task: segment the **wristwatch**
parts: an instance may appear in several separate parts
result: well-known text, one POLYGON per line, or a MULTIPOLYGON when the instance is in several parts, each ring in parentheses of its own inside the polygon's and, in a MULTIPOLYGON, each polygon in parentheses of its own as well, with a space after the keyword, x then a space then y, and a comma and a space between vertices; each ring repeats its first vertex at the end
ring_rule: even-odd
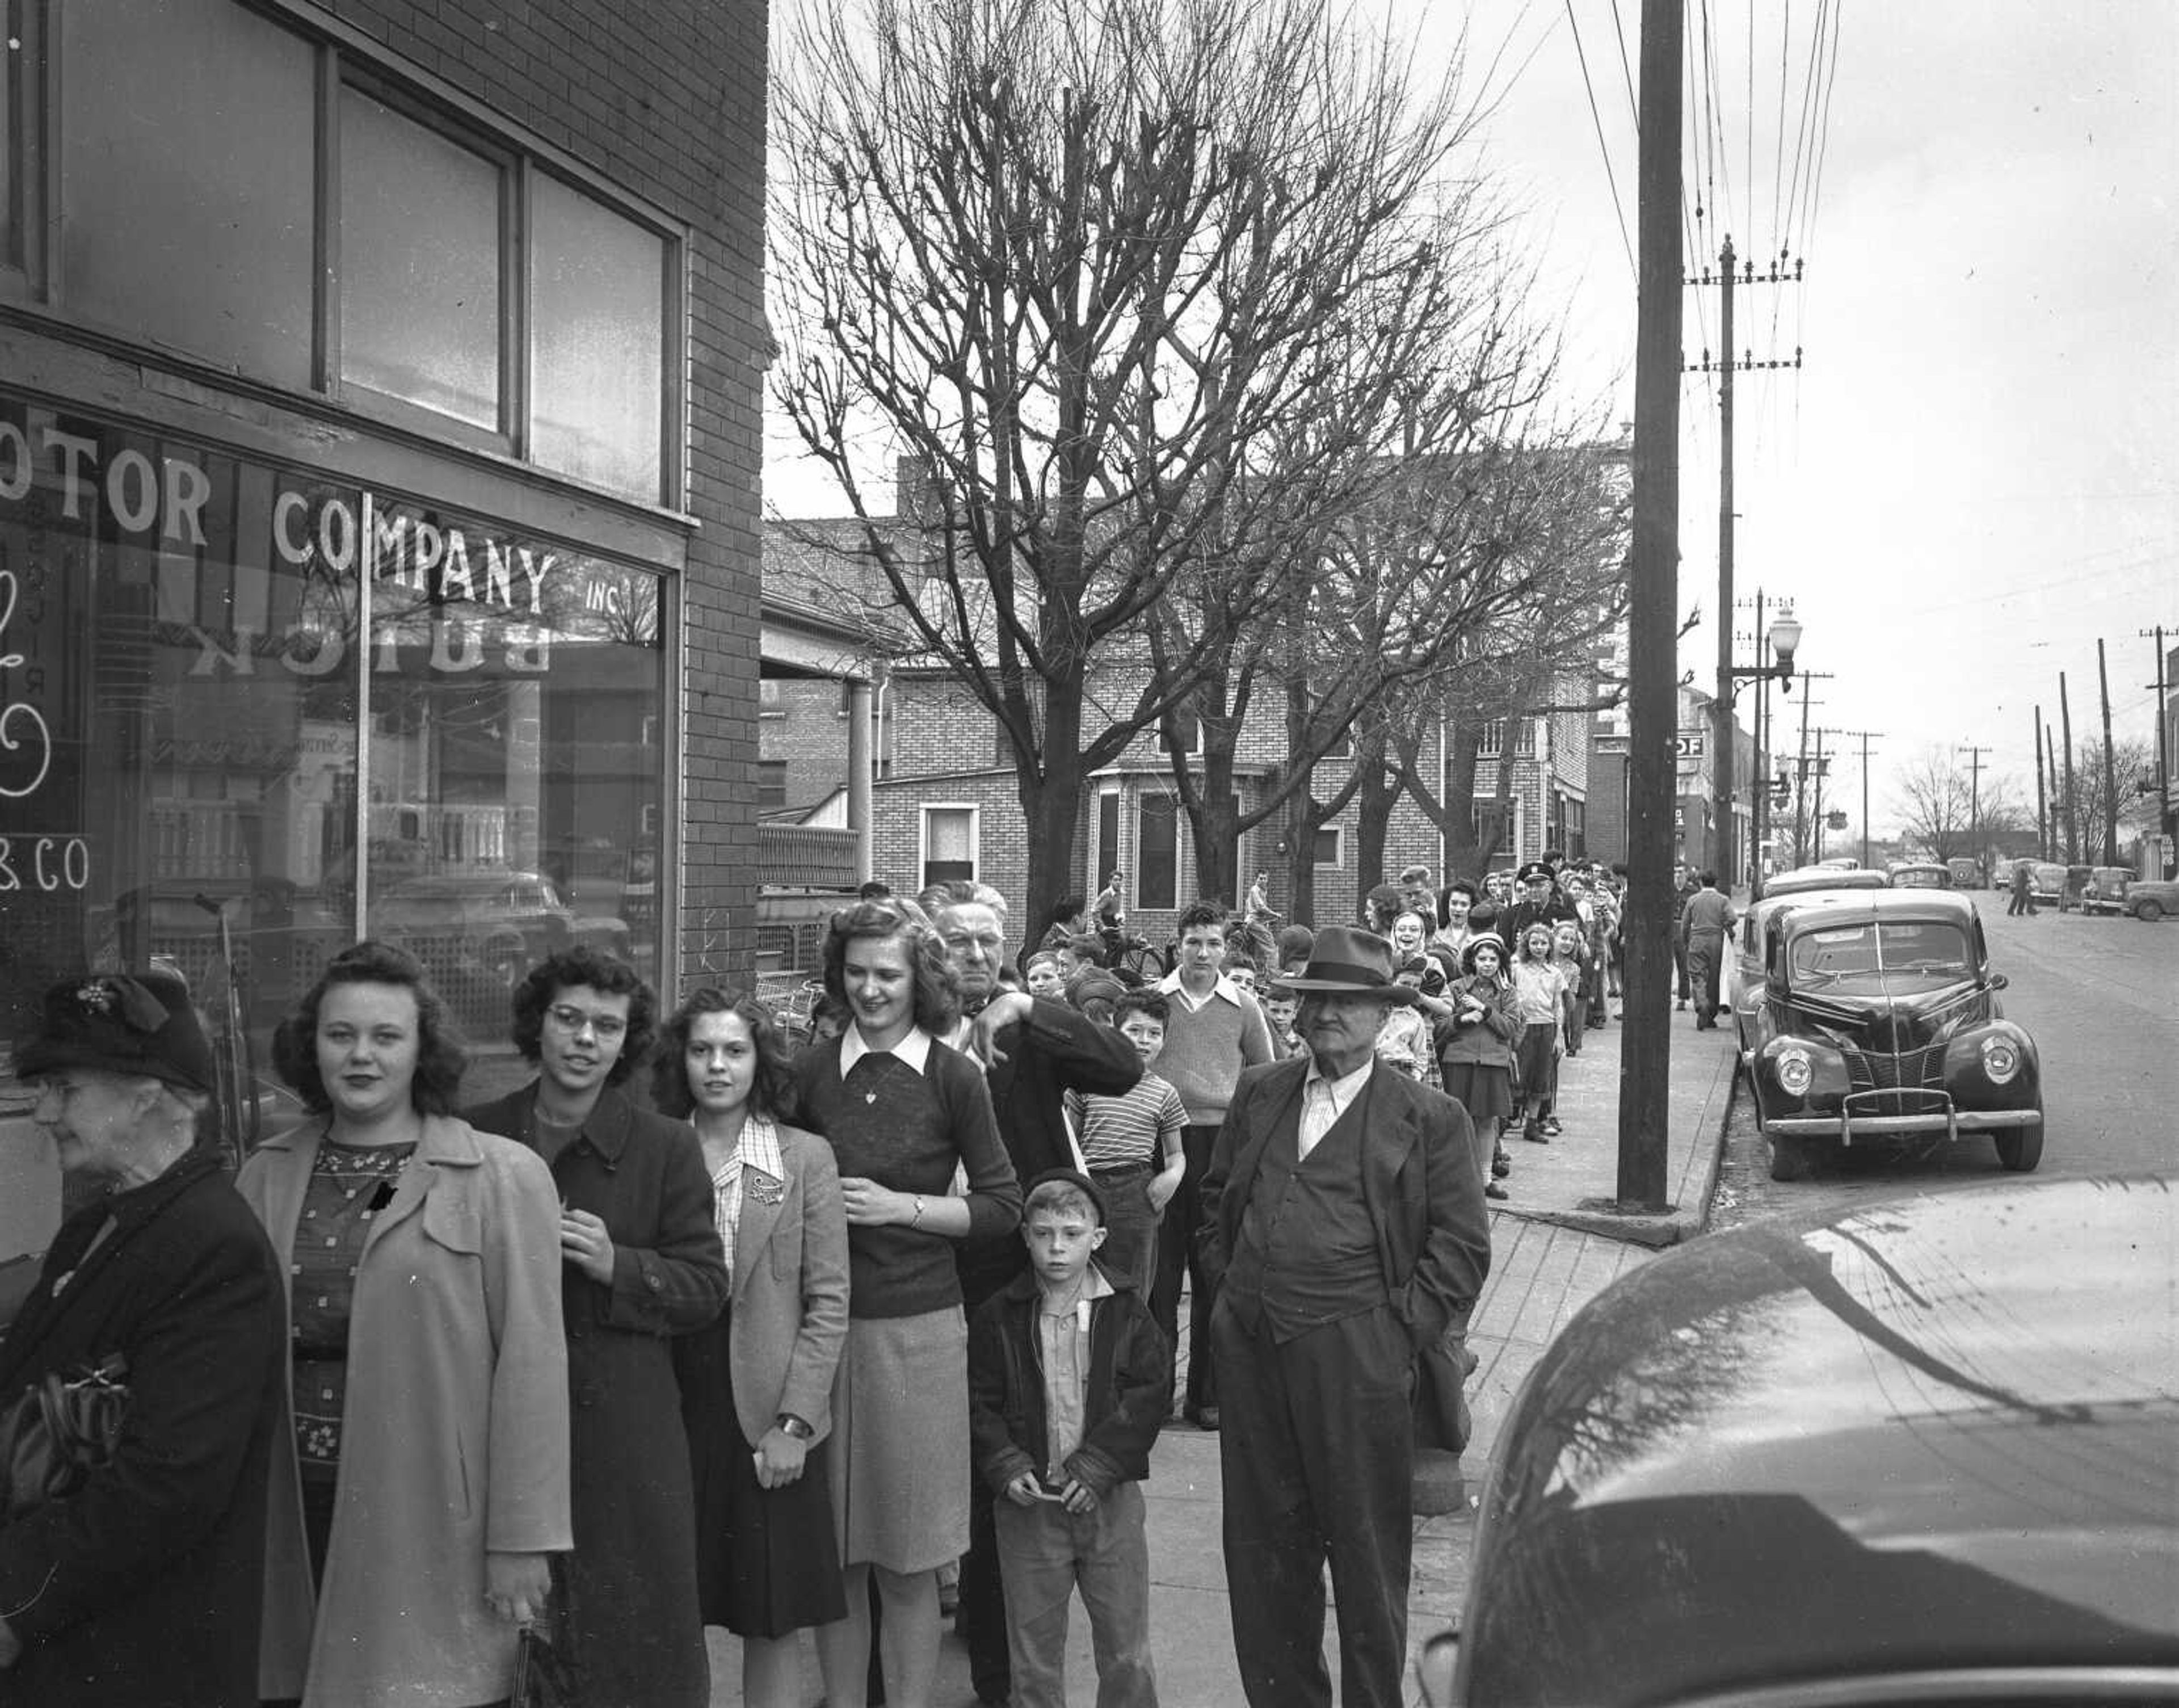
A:
POLYGON ((810 1423, 798 1415, 782 1412, 775 1418, 776 1425, 784 1433, 794 1439, 806 1441, 814 1438, 815 1430, 810 1423))

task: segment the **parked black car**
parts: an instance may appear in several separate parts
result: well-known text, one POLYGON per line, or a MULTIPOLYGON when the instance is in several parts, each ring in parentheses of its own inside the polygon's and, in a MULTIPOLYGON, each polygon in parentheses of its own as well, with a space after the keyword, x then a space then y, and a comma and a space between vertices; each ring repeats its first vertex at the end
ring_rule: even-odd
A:
POLYGON ((1888 889, 1847 894, 1818 892, 1783 903, 1762 922, 1762 985, 1748 1069, 1758 1122, 1770 1147, 1770 1175, 1781 1180, 1801 1178, 1822 1152, 1885 1135, 1989 1134, 2006 1169, 2032 1171, 2041 1159, 2044 1135, 2038 1050, 2026 1030, 2004 1018, 1997 997, 2007 981, 1990 967, 1982 925, 1971 899, 1957 891, 1888 889))
POLYGON ((1708 1235, 1644 1266, 1577 1315, 1534 1368, 1498 1433, 1457 1643, 1455 1700, 1480 1708, 1531 1705, 1951 1705, 2179 1701, 2179 1341, 2171 1326, 2179 1282, 2179 1203, 2169 1178, 1999 1184, 1708 1235))

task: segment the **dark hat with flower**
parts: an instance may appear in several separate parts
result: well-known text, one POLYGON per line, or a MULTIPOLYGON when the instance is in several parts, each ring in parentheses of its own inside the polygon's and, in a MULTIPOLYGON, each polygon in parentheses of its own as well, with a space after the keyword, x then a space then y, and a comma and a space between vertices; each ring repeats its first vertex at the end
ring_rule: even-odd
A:
POLYGON ((165 1083, 209 1092, 216 1089, 217 1071, 213 1051, 195 1013, 185 984, 168 973, 97 974, 62 981, 46 991, 38 1030, 17 1042, 14 1065, 18 1079, 33 1079, 71 1068, 155 1079, 165 1083))

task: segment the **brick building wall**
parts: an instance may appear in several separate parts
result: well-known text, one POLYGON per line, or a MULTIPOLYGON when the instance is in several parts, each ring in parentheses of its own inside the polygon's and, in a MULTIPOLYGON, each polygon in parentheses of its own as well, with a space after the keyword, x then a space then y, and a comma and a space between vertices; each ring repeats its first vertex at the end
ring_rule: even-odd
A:
MULTIPOLYGON (((763 309, 763 205, 766 116, 767 11, 764 0, 650 0, 627 15, 586 0, 529 0, 519 7, 472 0, 333 0, 324 10, 689 224, 685 366, 689 396, 684 508, 699 525, 690 539, 680 607, 684 689, 679 876, 683 953, 722 920, 737 945, 749 940, 754 893, 760 579, 761 386, 769 338, 763 309)), ((738 948, 728 964, 747 970, 738 948)))

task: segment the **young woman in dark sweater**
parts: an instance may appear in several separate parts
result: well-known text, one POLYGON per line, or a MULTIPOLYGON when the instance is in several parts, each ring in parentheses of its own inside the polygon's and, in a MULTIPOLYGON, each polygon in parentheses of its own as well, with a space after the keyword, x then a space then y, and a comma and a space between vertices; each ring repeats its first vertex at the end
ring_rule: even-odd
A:
POLYGON ((867 1580, 875 1578, 882 1611, 881 1656, 887 1701, 897 1708, 928 1708, 941 1635, 936 1570, 969 1547, 968 1403, 965 1326, 953 1248, 962 1239, 1004 1235, 1018 1223, 1021 1192, 998 1133, 982 1070, 937 1038, 950 1029, 958 1008, 943 943, 920 911, 891 898, 862 903, 837 916, 824 949, 826 989, 853 1017, 837 1041, 805 1050, 796 1066, 798 1101, 804 1124, 832 1145, 849 1229, 850 1326, 832 1398, 836 1444, 831 1464, 836 1519, 841 1526, 848 1618, 819 1636, 828 1696, 835 1705, 862 1700, 870 1644, 867 1580), (952 1192, 957 1165, 966 1174, 966 1193, 952 1192))

